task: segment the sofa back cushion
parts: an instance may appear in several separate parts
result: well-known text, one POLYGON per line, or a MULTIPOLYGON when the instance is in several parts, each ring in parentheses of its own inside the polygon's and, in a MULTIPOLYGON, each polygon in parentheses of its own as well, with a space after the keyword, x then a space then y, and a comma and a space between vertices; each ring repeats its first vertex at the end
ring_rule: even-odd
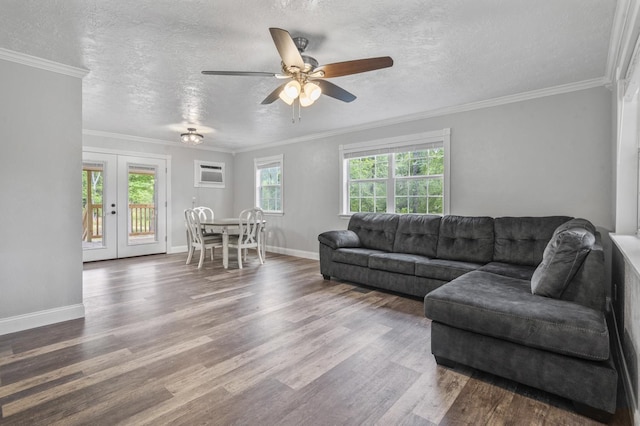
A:
POLYGON ((569 221, 572 217, 560 216, 551 216, 547 217, 504 217, 496 218, 494 223, 495 235, 495 241, 493 261, 521 265, 536 266, 541 262, 544 250, 558 226, 569 221))
POLYGON ((441 217, 434 215, 400 214, 396 235, 395 238, 393 251, 397 253, 403 253, 423 255, 431 258, 436 257, 438 239, 441 217))
POLYGON ((348 229, 356 233, 360 239, 361 247, 387 251, 392 252, 399 219, 398 215, 394 214, 370 213, 355 213, 351 218, 349 222, 348 229))
POLYGON ((487 263, 493 260, 494 242, 494 219, 490 217, 470 217, 451 215, 441 218, 437 249, 437 257, 443 259, 456 260, 480 263, 487 263))

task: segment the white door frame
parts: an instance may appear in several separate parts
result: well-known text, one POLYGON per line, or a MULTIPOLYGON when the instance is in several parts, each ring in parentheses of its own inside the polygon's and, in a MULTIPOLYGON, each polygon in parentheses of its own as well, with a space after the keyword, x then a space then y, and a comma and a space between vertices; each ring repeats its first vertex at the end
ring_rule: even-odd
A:
POLYGON ((166 228, 165 232, 166 236, 166 249, 168 254, 172 246, 171 227, 172 220, 171 207, 172 203, 171 196, 172 191, 171 190, 171 155, 157 154, 133 151, 126 151, 102 148, 86 146, 83 149, 83 153, 89 153, 108 154, 133 157, 138 157, 150 159, 160 159, 165 160, 166 166, 166 180, 165 184, 166 192, 166 228))

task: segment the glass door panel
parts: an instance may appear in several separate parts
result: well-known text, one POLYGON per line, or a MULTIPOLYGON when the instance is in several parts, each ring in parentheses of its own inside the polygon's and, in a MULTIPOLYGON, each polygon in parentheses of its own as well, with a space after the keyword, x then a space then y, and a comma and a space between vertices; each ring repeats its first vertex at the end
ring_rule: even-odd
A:
POLYGON ((128 226, 128 245, 157 243, 156 199, 156 168, 143 165, 129 164, 128 169, 128 217, 129 221, 128 226))
POLYGON ((118 257, 126 257, 166 252, 166 161, 162 159, 147 158, 130 156, 119 156, 118 160, 119 180, 119 191, 118 195, 120 208, 118 219, 119 234, 118 257))
POLYGON ((83 233, 82 240, 84 249, 100 248, 104 247, 103 228, 103 224, 104 220, 103 215, 103 189, 104 163, 97 163, 83 162, 82 178, 83 182, 83 193, 82 197, 83 217, 83 233))
POLYGON ((114 207, 116 199, 117 157, 111 154, 91 153, 83 153, 82 184, 82 236, 83 260, 88 261, 115 258, 117 254, 117 226, 114 207))

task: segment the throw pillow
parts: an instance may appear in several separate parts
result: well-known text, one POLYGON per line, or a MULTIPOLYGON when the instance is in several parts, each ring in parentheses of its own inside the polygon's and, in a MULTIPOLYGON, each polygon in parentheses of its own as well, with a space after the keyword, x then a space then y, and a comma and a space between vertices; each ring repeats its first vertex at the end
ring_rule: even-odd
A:
POLYGON ((574 227, 562 224, 547 245, 543 254, 543 260, 534 272, 531 281, 531 289, 533 294, 554 298, 560 298, 567 286, 578 270, 595 242, 594 233, 583 223, 576 222, 574 227))

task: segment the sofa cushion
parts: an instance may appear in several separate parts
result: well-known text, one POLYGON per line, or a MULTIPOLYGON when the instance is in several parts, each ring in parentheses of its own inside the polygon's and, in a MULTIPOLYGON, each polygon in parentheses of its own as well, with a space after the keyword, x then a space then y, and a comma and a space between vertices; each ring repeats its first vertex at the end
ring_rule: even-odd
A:
POLYGON ((511 264, 499 262, 491 262, 478 269, 478 270, 491 273, 524 280, 530 280, 536 267, 532 266, 524 265, 511 264))
POLYGON ((464 274, 477 269, 483 265, 477 263, 456 261, 441 259, 430 259, 424 258, 416 261, 415 270, 415 274, 416 276, 440 280, 446 281, 450 281, 464 274))
POLYGON ((487 263, 491 261, 493 257, 494 243, 494 222, 493 218, 487 217, 468 217, 452 215, 448 215, 441 218, 437 250, 437 257, 443 259, 482 263, 487 263))
POLYGON ((393 251, 397 253, 403 253, 416 254, 431 257, 436 257, 438 237, 441 216, 429 215, 406 214, 400 216, 394 243, 393 251))
POLYGON ((337 250, 333 254, 333 260, 334 262, 368 267, 369 256, 373 254, 382 253, 378 250, 369 249, 361 248, 342 248, 337 250))
POLYGON ((360 247, 361 244, 358 236, 355 232, 348 230, 338 230, 334 231, 329 231, 319 234, 318 238, 319 242, 328 246, 333 249, 344 248, 349 248, 360 247))
POLYGON ((609 338, 608 331, 603 313, 576 303, 543 297, 531 294, 529 281, 502 276, 480 271, 473 271, 458 278, 429 293, 425 298, 425 315, 435 321, 458 328, 561 354, 592 360, 605 360, 609 358, 609 338))
POLYGON ((369 213, 355 213, 349 221, 348 230, 355 232, 359 237, 362 247, 367 248, 381 250, 389 252, 393 251, 393 246, 399 218, 399 215, 393 214, 369 213))
POLYGON ((378 253, 369 256, 369 263, 368 265, 370 269, 380 270, 408 275, 415 275, 415 262, 426 258, 421 256, 401 253, 378 253))
POLYGON ((553 236, 545 249, 542 262, 536 269, 531 279, 531 290, 533 294, 555 298, 560 298, 571 280, 579 269, 595 242, 595 236, 590 227, 582 220, 572 220, 569 225, 563 224, 553 236))
POLYGON ((504 263, 537 266, 542 260, 544 250, 557 227, 571 219, 565 216, 550 216, 548 217, 504 217, 496 218, 494 222, 495 240, 493 260, 504 263))

